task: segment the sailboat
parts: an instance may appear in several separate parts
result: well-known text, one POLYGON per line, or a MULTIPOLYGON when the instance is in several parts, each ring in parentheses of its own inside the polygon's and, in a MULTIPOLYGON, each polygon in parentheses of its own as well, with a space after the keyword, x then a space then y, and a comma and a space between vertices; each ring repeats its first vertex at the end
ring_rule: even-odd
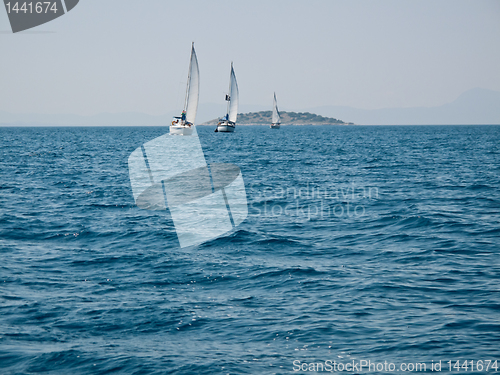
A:
POLYGON ((225 100, 228 102, 227 107, 227 112, 225 117, 219 119, 215 132, 234 132, 237 118, 238 104, 238 93, 239 95, 238 87, 233 67, 233 63, 231 63, 230 79, 229 88, 229 94, 226 95, 225 100))
POLYGON ((279 129, 280 127, 281 119, 280 121, 280 116, 277 105, 276 94, 274 93, 273 107, 272 116, 272 121, 270 127, 272 129, 279 129))
POLYGON ((192 45, 190 63, 187 83, 184 107, 181 116, 175 116, 172 121, 170 128, 170 135, 192 135, 197 111, 199 96, 199 72, 198 63, 193 43, 192 45))

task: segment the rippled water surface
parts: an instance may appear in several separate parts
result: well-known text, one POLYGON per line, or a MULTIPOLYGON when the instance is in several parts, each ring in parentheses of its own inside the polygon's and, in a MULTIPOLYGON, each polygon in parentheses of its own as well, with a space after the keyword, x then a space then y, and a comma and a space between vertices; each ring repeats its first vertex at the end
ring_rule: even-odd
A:
POLYGON ((181 249, 167 211, 146 211, 135 207, 128 177, 127 158, 141 144, 169 131, 165 128, 0 128, 0 374, 167 374, 251 374, 294 373, 293 361, 310 362, 366 360, 400 362, 500 359, 500 126, 417 126, 397 127, 285 126, 278 130, 239 126, 234 134, 214 133, 212 127, 197 127, 207 162, 231 162, 241 167, 247 191, 250 215, 239 227, 225 236, 193 248, 181 249))

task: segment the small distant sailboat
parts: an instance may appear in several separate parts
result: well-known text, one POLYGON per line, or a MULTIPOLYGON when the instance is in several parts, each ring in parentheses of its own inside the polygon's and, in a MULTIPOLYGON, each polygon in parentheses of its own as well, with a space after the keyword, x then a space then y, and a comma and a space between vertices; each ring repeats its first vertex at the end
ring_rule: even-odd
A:
POLYGON ((185 101, 184 106, 181 116, 176 116, 174 117, 170 127, 170 135, 192 135, 197 111, 199 96, 199 72, 198 63, 193 42, 192 46, 190 63, 187 84, 185 101))
POLYGON ((272 121, 270 127, 272 129, 279 129, 280 127, 280 123, 281 123, 279 111, 277 105, 276 94, 274 93, 273 107, 272 116, 272 121))
POLYGON ((234 132, 237 118, 238 104, 238 98, 239 94, 238 87, 232 63, 231 62, 231 67, 229 89, 229 94, 224 98, 228 103, 226 117, 219 119, 215 132, 234 132))

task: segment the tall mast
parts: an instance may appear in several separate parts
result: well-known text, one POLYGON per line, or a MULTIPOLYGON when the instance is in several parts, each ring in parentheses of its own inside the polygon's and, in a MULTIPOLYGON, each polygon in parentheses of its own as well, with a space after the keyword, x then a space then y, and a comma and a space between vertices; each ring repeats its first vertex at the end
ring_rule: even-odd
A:
POLYGON ((185 100, 184 107, 184 111, 188 110, 187 109, 187 107, 189 88, 190 80, 192 63, 192 59, 194 48, 194 42, 192 42, 192 48, 191 52, 189 68, 188 73, 187 83, 186 88, 185 100))
POLYGON ((232 96, 231 88, 231 84, 233 68, 233 62, 231 62, 230 76, 229 85, 228 94, 229 100, 227 100, 227 118, 229 115, 229 111, 231 100, 231 94, 232 96))
POLYGON ((280 121, 280 115, 279 110, 277 104, 276 95, 274 92, 274 98, 276 110, 277 120, 278 124, 280 121))

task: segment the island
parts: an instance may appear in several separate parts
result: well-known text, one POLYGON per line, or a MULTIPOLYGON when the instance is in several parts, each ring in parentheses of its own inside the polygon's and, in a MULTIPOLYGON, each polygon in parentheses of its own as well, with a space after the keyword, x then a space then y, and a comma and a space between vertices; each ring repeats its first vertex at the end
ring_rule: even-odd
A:
MULTIPOLYGON (((353 123, 340 120, 310 113, 308 112, 280 112, 281 121, 281 125, 354 125, 353 123)), ((271 122, 271 111, 259 111, 261 112, 239 113, 237 120, 237 125, 269 125, 271 122)), ((214 119, 199 125, 217 125, 218 119, 214 119)))

